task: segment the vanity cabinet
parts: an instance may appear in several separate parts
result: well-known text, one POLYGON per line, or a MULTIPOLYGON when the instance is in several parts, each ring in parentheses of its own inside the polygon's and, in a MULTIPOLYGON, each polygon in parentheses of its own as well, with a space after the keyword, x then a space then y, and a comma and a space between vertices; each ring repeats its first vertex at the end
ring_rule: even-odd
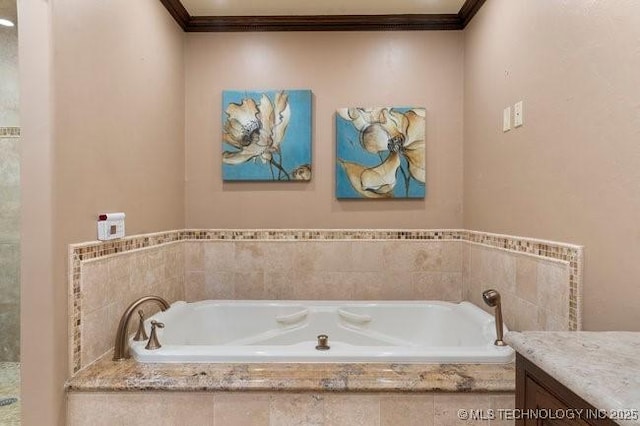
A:
POLYGON ((516 425, 528 426, 533 425, 541 426, 545 425, 575 425, 579 426, 586 425, 617 425, 613 421, 602 416, 603 410, 598 410, 552 377, 536 365, 521 355, 516 353, 516 413, 522 413, 516 421, 516 425), (533 412, 538 414, 538 418, 534 418, 533 412))

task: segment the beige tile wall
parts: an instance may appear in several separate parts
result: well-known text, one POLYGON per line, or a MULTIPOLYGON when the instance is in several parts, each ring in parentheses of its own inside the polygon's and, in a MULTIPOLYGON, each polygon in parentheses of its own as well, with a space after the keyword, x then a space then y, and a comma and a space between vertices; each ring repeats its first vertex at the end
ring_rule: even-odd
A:
POLYGON ((162 296, 171 301, 213 299, 425 300, 470 301, 489 310, 480 299, 482 290, 496 287, 502 294, 505 320, 509 328, 515 330, 579 330, 581 248, 563 244, 468 231, 353 231, 333 230, 253 231, 249 230, 201 231, 186 230, 138 236, 103 244, 87 243, 70 247, 69 317, 71 374, 76 372, 111 349, 119 318, 127 305, 140 296, 154 294, 162 296))
POLYGON ((571 272, 569 262, 513 252, 492 247, 471 243, 464 248, 463 285, 463 297, 490 312, 493 310, 483 303, 481 296, 482 291, 489 288, 495 288, 501 293, 503 314, 506 325, 513 330, 569 330, 569 276, 571 272))
POLYGON ((462 300, 462 259, 464 242, 456 241, 242 241, 231 242, 206 241, 206 242, 185 242, 185 295, 188 301, 207 299, 307 299, 340 300, 436 299, 457 302, 462 300))
POLYGON ((512 421, 481 420, 475 421, 462 421, 458 416, 458 410, 489 410, 510 409, 514 407, 514 394, 488 393, 462 393, 458 394, 432 393, 411 394, 399 393, 289 393, 282 392, 264 393, 231 392, 211 393, 158 392, 114 393, 68 393, 68 426, 135 425, 175 425, 179 424, 217 426, 221 425, 248 426, 321 426, 358 426, 362 425, 397 426, 412 426, 472 424, 513 424, 512 421))
MULTIPOLYGON (((112 348, 120 317, 130 303, 140 297, 151 294, 160 296, 171 302, 184 299, 184 246, 179 243, 170 243, 165 245, 137 250, 82 262, 80 283, 82 308, 80 312, 80 359, 83 366, 93 362, 112 348)), ((153 304, 147 304, 142 307, 147 315, 154 313, 159 309, 153 304)), ((137 321, 137 315, 130 323, 134 325, 137 321)))

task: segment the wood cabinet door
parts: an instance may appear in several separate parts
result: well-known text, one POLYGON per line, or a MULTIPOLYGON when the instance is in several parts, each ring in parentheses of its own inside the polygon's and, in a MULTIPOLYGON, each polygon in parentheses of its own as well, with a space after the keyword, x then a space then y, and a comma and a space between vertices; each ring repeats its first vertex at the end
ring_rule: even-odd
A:
POLYGON ((564 416, 560 413, 567 413, 569 407, 562 401, 553 395, 543 387, 530 377, 526 377, 525 381, 526 393, 526 405, 527 409, 534 409, 537 413, 550 412, 549 418, 527 419, 525 417, 524 425, 529 426, 569 426, 573 425, 580 426, 588 426, 588 423, 580 419, 574 418, 560 418, 564 416))
POLYGON ((516 419, 516 426, 527 426, 534 425, 538 426, 547 425, 561 426, 572 425, 582 426, 586 425, 603 426, 612 426, 617 424, 608 418, 590 417, 585 416, 598 412, 595 408, 548 374, 539 367, 519 354, 516 354, 516 407, 523 414, 516 419), (582 418, 578 418, 576 410, 581 410, 582 418), (541 411, 547 411, 546 415, 541 415, 541 411))

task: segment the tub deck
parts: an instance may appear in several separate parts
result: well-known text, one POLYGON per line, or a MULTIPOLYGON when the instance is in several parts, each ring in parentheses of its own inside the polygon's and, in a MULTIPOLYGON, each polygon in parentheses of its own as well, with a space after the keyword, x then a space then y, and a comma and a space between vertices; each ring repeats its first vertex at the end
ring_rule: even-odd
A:
POLYGON ((112 361, 111 352, 67 380, 65 387, 68 392, 112 391, 247 391, 376 392, 515 392, 515 364, 394 364, 374 363, 352 364, 293 363, 207 364, 192 363, 186 364, 169 364, 139 363, 132 359, 118 362, 112 361))

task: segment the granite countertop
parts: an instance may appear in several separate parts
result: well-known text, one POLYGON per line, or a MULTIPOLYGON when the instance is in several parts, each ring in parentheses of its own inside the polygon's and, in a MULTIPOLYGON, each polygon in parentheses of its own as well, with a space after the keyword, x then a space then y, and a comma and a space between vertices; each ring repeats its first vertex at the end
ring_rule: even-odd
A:
POLYGON ((109 354, 79 372, 66 382, 66 389, 71 392, 160 390, 167 391, 226 391, 230 390, 271 391, 275 390, 306 391, 426 392, 430 391, 453 392, 513 392, 515 388, 515 364, 385 364, 381 363, 361 364, 276 363, 246 364, 145 364, 130 360, 114 362, 109 354))
MULTIPOLYGON (((607 410, 627 410, 640 416, 640 332, 508 332, 504 340, 518 352, 596 408, 607 410)), ((627 422, 616 420, 621 424, 640 424, 639 419, 627 422)))

